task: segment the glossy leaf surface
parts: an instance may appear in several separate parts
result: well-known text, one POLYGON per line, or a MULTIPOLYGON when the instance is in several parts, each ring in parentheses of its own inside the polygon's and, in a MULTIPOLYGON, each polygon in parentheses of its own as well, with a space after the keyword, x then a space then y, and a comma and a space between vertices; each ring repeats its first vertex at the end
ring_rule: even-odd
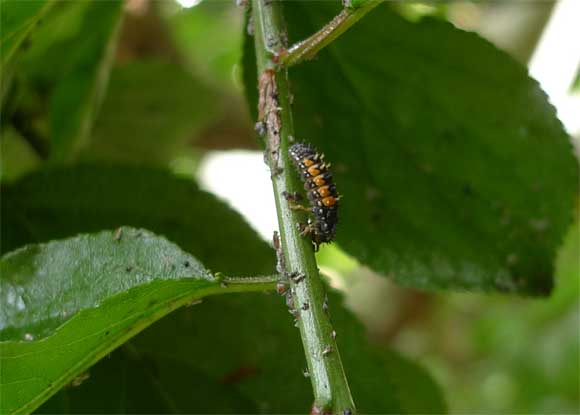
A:
POLYGON ((110 231, 42 244, 27 246, 2 257, 0 334, 1 338, 1 413, 28 412, 112 350, 145 327, 185 302, 221 290, 219 281, 194 258, 166 240, 143 230, 123 228, 114 232, 110 231))

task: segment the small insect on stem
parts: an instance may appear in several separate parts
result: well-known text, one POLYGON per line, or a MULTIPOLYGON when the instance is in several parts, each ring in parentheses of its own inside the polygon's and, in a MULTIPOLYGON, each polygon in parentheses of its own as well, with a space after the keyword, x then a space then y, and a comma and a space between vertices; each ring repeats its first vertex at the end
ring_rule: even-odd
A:
POLYGON ((274 231, 273 234, 272 241, 273 247, 277 253, 281 248, 281 242, 280 240, 278 231, 274 231))
POLYGON ((276 290, 279 295, 284 295, 288 289, 288 285, 287 282, 283 281, 278 281, 276 284, 276 290))
POLYGON ((303 273, 297 272, 297 271, 290 274, 289 273, 289 278, 296 284, 300 283, 302 281, 306 278, 306 275, 303 273))
POLYGON ((274 230, 272 242, 273 246, 276 253, 276 258, 277 260, 276 265, 276 269, 279 274, 283 275, 286 273, 285 268, 285 260, 283 251, 281 243, 278 232, 274 230))
POLYGON ((332 346, 326 346, 322 352, 323 357, 324 356, 327 356, 333 352, 333 350, 332 346))
POLYGON ((300 318, 300 311, 295 309, 291 309, 290 311, 289 309, 290 315, 291 313, 294 318, 295 327, 297 324, 300 318))
POLYGON ((256 121, 255 127, 254 127, 257 134, 261 137, 265 136, 267 131, 267 127, 265 122, 263 121, 258 121, 257 123, 256 121))
POLYGON ((293 298, 294 296, 293 289, 289 289, 291 290, 287 290, 285 294, 285 299, 287 307, 288 308, 290 313, 294 315, 296 311, 294 307, 294 302, 293 298))
POLYGON ((302 236, 310 235, 316 252, 322 243, 331 243, 335 237, 338 220, 338 204, 340 197, 333 181, 333 177, 329 170, 331 164, 324 162, 324 155, 319 153, 310 145, 303 143, 296 143, 290 147, 289 152, 292 161, 304 183, 310 205, 310 208, 291 204, 289 208, 294 209, 306 210, 313 215, 314 221, 309 221, 307 225, 302 225, 302 236))

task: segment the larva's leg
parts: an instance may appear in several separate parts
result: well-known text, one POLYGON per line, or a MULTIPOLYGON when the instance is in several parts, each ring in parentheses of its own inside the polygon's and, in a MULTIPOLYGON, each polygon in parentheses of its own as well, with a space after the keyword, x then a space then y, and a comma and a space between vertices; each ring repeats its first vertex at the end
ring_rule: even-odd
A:
POLYGON ((303 205, 291 203, 290 201, 289 205, 290 209, 295 210, 301 210, 310 213, 311 211, 312 210, 308 207, 303 205))
POLYGON ((298 192, 291 192, 283 191, 282 194, 288 202, 289 201, 298 201, 302 200, 302 195, 298 192))
POLYGON ((307 224, 303 223, 298 223, 297 225, 301 236, 306 236, 313 235, 315 232, 315 227, 310 223, 307 224))
POLYGON ((299 204, 293 202, 296 202, 302 200, 302 196, 300 193, 296 192, 292 192, 292 193, 284 191, 282 194, 289 203, 290 210, 291 209, 296 210, 300 210, 308 212, 310 212, 310 208, 306 206, 299 204))

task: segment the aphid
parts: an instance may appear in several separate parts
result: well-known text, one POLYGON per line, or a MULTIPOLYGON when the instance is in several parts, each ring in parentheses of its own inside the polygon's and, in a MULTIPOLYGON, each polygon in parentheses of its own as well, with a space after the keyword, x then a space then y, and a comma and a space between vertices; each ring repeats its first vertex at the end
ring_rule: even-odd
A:
POLYGON ((267 126, 265 122, 263 121, 258 121, 257 123, 256 121, 254 128, 257 134, 261 137, 265 136, 267 131, 267 126))
POLYGON ((294 299, 293 301, 294 294, 292 289, 288 290, 287 290, 285 294, 285 298, 286 304, 291 314, 294 314, 295 311, 294 306, 294 299))
POLYGON ((195 299, 193 300, 186 305, 186 307, 188 307, 200 304, 204 301, 201 299, 195 299))
POLYGON ((324 162, 324 155, 320 154, 310 145, 302 143, 296 143, 290 147, 289 152, 293 162, 296 167, 301 178, 304 182, 304 187, 307 192, 307 196, 310 203, 310 208, 292 204, 292 208, 308 210, 315 217, 313 222, 311 218, 306 225, 301 225, 302 235, 311 235, 316 251, 321 243, 330 243, 334 239, 338 220, 338 202, 340 198, 329 169, 330 164, 324 162))
POLYGON ((70 384, 69 383, 69 387, 78 387, 86 380, 90 378, 90 374, 89 372, 85 372, 83 373, 82 373, 72 380, 70 384))
POLYGON ((332 346, 326 346, 322 352, 322 355, 325 356, 326 356, 333 352, 333 350, 332 346))
POLYGON ((325 296, 322 307, 324 312, 327 313, 328 313, 329 308, 328 299, 328 297, 326 293, 325 296))
MULTIPOLYGON (((248 36, 253 36, 254 34, 254 24, 252 16, 250 14, 250 16, 248 19, 247 28, 246 28, 248 36)), ((246 7, 247 5, 247 1, 244 0, 246 4, 241 5, 240 3, 239 6, 246 7)))
POLYGON ((288 286, 286 282, 284 281, 278 281, 276 285, 276 290, 279 295, 284 295, 286 292, 288 288, 288 286))
POLYGON ((275 250, 276 254, 277 261, 276 264, 276 269, 279 274, 283 275, 285 272, 285 260, 283 251, 281 243, 278 232, 274 230, 273 239, 273 246, 275 250))
POLYGON ((297 272, 293 272, 287 276, 296 284, 298 284, 306 278, 306 275, 303 273, 297 272))

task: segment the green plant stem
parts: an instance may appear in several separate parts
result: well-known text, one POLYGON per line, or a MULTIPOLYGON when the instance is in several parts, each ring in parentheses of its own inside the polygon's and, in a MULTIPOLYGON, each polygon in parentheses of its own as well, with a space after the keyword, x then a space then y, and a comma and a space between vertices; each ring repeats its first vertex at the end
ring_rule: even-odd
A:
POLYGON ((252 14, 254 25, 255 45, 260 95, 259 116, 265 131, 266 159, 270 167, 277 211, 284 263, 279 264, 280 271, 290 275, 304 275, 303 279, 297 282, 290 278, 290 291, 292 295, 293 307, 303 344, 314 395, 313 412, 339 414, 356 412, 335 340, 335 335, 327 311, 325 288, 320 278, 310 238, 300 234, 297 224, 305 220, 304 214, 292 209, 283 194, 301 191, 302 185, 289 159, 288 150, 294 137, 287 69, 279 67, 274 61, 277 51, 285 49, 287 36, 285 32, 279 0, 252 0, 252 14))
POLYGON ((239 277, 223 277, 222 282, 227 287, 240 285, 241 286, 247 285, 252 286, 258 286, 263 285, 271 288, 268 289, 274 289, 277 283, 280 279, 280 275, 276 274, 272 275, 261 276, 239 277))
POLYGON ((384 1, 382 0, 367 0, 360 3, 358 7, 354 8, 345 8, 334 18, 320 30, 306 39, 295 44, 286 50, 280 52, 278 58, 278 62, 282 65, 289 67, 314 58, 318 52, 332 42, 346 31, 367 13, 384 1))

